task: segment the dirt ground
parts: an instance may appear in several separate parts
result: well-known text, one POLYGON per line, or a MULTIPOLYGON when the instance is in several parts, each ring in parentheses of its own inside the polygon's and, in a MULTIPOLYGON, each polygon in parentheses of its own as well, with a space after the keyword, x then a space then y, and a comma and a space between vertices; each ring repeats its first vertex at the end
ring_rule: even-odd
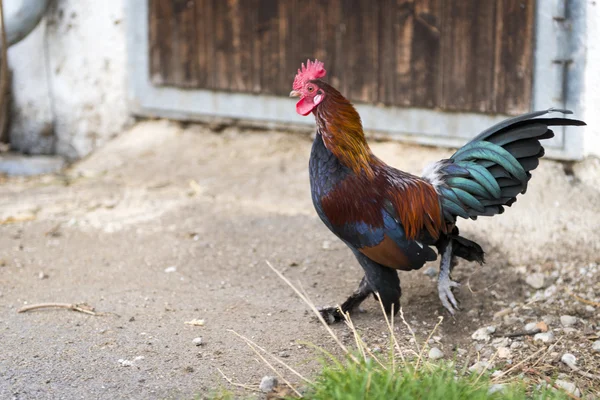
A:
MULTIPOLYGON (((265 259, 305 289, 317 306, 340 303, 356 286, 362 274, 351 253, 318 221, 310 201, 307 167, 311 138, 299 134, 251 131, 231 127, 217 133, 197 124, 186 126, 164 121, 142 122, 93 155, 71 167, 65 174, 32 178, 2 178, 0 188, 0 399, 191 399, 221 388, 232 389, 219 371, 236 382, 257 386, 262 376, 273 374, 231 330, 247 336, 308 376, 318 369, 318 355, 305 342, 335 350, 335 345, 308 311, 307 306, 266 266, 265 259), (44 302, 87 303, 99 313, 95 316, 63 309, 41 309, 17 314, 20 307, 44 302), (204 319, 204 326, 185 324, 193 319, 204 319), (192 340, 202 337, 199 347, 192 340)), ((594 395, 594 379, 575 373, 559 361, 564 351, 574 354, 581 369, 598 375, 598 354, 591 349, 600 331, 600 163, 595 159, 572 165, 544 161, 535 173, 527 194, 503 215, 460 224, 463 233, 481 243, 489 255, 483 268, 462 261, 454 275, 465 284, 458 295, 464 310, 452 319, 439 304, 434 280, 419 271, 401 274, 404 313, 419 337, 425 339, 442 314, 444 319, 431 343, 441 349, 447 358, 491 359, 496 368, 504 368, 549 345, 530 337, 474 341, 470 336, 481 327, 493 325, 498 332, 521 331, 526 323, 545 321, 557 340, 536 367, 540 373, 572 382, 585 394, 594 395), (542 273, 543 283, 537 288, 525 282, 533 272, 542 273), (565 327, 560 318, 564 313, 576 317, 576 322, 565 327), (498 347, 508 348, 510 355, 493 356, 498 347)), ((372 145, 374 152, 394 166, 418 174, 426 163, 449 156, 450 150, 380 142, 372 145)), ((369 345, 384 347, 386 329, 377 304, 370 299, 353 319, 369 345)), ((347 328, 340 324, 333 330, 347 339, 347 328)), ((408 339, 405 327, 398 327, 399 337, 408 339)))

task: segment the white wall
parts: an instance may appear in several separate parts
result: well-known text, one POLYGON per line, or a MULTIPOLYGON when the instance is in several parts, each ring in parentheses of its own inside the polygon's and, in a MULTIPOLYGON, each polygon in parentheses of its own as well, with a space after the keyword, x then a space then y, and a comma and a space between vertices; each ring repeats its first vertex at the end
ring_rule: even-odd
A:
POLYGON ((587 19, 587 52, 584 85, 583 101, 584 113, 582 117, 588 125, 586 128, 584 139, 584 150, 586 155, 591 155, 600 156, 600 45, 599 41, 600 35, 600 5, 597 0, 587 0, 586 21, 587 19))
POLYGON ((34 153, 56 153, 72 158, 82 157, 120 132, 129 119, 126 103, 126 57, 123 0, 52 0, 45 18, 27 38, 9 49, 8 59, 13 73, 13 107, 11 131, 11 140, 16 150, 34 153), (51 138, 53 129, 55 138, 51 138))

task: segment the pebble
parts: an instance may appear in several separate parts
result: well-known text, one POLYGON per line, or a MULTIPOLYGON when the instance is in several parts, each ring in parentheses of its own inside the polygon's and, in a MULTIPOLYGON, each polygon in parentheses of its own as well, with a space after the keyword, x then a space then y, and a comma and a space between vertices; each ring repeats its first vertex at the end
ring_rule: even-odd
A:
POLYGON ((432 278, 436 277, 438 272, 437 273, 437 268, 436 268, 432 266, 428 268, 423 272, 423 273, 429 277, 432 278))
POLYGON ((497 351, 498 353, 498 357, 502 359, 507 359, 511 357, 511 353, 509 348, 505 347, 499 347, 497 351))
POLYGON ((497 312, 493 315, 493 319, 499 319, 512 313, 513 313, 513 310, 510 308, 506 308, 497 312))
POLYGON ((532 273, 527 276, 525 280, 528 285, 535 289, 542 289, 545 285, 545 275, 541 273, 532 273))
POLYGON ((525 325, 525 331, 529 332, 533 331, 537 329, 537 323, 533 322, 525 325))
POLYGON ((550 331, 546 332, 540 333, 534 335, 534 341, 541 341, 545 343, 552 343, 554 340, 554 334, 550 331))
POLYGON ((203 341, 201 337, 197 337, 192 340, 193 344, 195 344, 197 346, 201 346, 203 343, 203 341))
POLYGON ((488 341, 490 338, 490 334, 494 333, 496 331, 495 327, 491 326, 480 328, 474 332, 471 336, 473 340, 480 341, 488 341))
POLYGON ((600 340, 597 340, 593 343, 592 348, 595 352, 600 352, 600 340))
POLYGON ((521 342, 514 342, 510 345, 510 349, 518 349, 522 347, 523 347, 523 343, 521 342))
POLYGON ((574 383, 558 379, 555 382, 555 384, 563 389, 569 393, 573 394, 574 396, 579 397, 581 396, 581 393, 574 383))
POLYGON ((129 367, 134 365, 133 361, 128 360, 124 359, 119 359, 118 361, 121 365, 121 366, 125 367, 129 367))
POLYGON ((167 273, 171 273, 176 272, 177 268, 175 266, 172 266, 165 268, 164 272, 167 273))
POLYGON ((481 373, 485 370, 489 368, 490 368, 491 364, 489 362, 485 361, 478 361, 470 367, 469 366, 469 371, 477 373, 481 373))
POLYGON ((566 353, 562 355, 561 360, 563 363, 570 367, 576 365, 576 358, 573 354, 567 353, 566 353))
POLYGON ((493 384, 488 390, 488 395, 492 395, 494 393, 500 392, 504 391, 505 387, 505 384, 493 384))
POLYGON ((428 355, 430 359, 435 360, 442 358, 444 355, 442 351, 440 349, 436 347, 432 347, 430 350, 428 355))
POLYGON ((512 326, 522 321, 521 320, 520 318, 516 316, 508 315, 503 318, 503 322, 505 326, 512 326))
POLYGON ((577 318, 573 316, 567 315, 562 315, 560 318, 561 324, 565 327, 570 327, 574 326, 577 322, 577 318))
POLYGON ((276 377, 272 376, 264 376, 261 381, 259 387, 259 388, 262 392, 267 393, 271 392, 278 385, 278 381, 276 377))

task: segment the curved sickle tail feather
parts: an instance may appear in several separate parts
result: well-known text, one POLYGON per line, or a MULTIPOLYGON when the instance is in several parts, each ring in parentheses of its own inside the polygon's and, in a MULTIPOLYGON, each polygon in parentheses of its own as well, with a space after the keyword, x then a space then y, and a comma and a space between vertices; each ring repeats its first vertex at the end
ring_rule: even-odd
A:
POLYGON ((570 111, 550 109, 508 119, 486 130, 469 142, 448 159, 437 162, 426 169, 423 177, 431 182, 438 192, 445 220, 454 223, 457 216, 474 219, 478 216, 491 216, 502 213, 505 207, 515 203, 517 194, 526 192, 531 173, 539 164, 539 160, 545 152, 540 140, 552 138, 554 134, 550 126, 581 126, 586 124, 582 121, 564 118, 535 118, 553 111, 570 114, 570 111))

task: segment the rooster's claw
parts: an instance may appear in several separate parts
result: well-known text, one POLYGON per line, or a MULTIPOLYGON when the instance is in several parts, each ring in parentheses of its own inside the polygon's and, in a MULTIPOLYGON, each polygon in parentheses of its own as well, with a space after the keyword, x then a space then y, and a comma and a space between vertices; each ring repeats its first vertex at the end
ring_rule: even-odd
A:
POLYGON ((452 316, 459 308, 458 303, 454 296, 451 289, 455 287, 460 288, 460 283, 453 281, 448 277, 440 277, 438 281, 438 294, 443 306, 449 311, 452 316))
POLYGON ((332 324, 340 321, 344 319, 340 311, 339 307, 323 307, 318 309, 319 312, 327 324, 331 325, 332 324))

